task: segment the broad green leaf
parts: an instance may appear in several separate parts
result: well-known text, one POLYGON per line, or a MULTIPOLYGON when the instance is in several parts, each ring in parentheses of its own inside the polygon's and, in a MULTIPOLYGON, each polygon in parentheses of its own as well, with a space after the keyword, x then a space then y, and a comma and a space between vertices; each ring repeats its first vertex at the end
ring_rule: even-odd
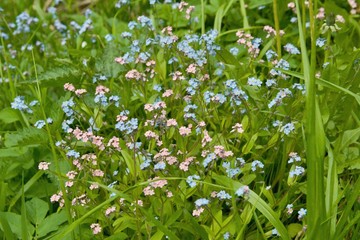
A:
POLYGON ((15 122, 21 120, 21 116, 19 114, 18 110, 17 110, 10 108, 5 108, 0 111, 0 119, 3 123, 7 124, 15 122))
POLYGON ((46 215, 49 209, 49 205, 44 201, 38 198, 32 198, 31 200, 26 202, 26 208, 29 220, 35 225, 39 225, 42 222, 46 215))
MULTIPOLYGON (((17 239, 21 239, 22 237, 22 224, 21 215, 11 212, 0 212, 0 219, 6 221, 10 227, 12 233, 14 233, 17 237, 17 239)), ((29 233, 32 234, 34 231, 34 227, 29 223, 31 222, 26 221, 26 228, 27 228, 29 233)))
POLYGON ((28 148, 26 147, 9 147, 11 148, 6 148, 0 149, 0 156, 1 158, 10 157, 18 157, 23 155, 28 152, 28 148))
POLYGON ((357 129, 348 130, 344 132, 342 137, 341 140, 340 144, 339 144, 337 149, 338 151, 342 151, 345 147, 347 147, 352 144, 356 142, 357 142, 358 138, 359 140, 360 134, 360 128, 355 128, 357 129))
POLYGON ((39 238, 47 235, 51 232, 58 230, 60 225, 66 222, 67 220, 67 218, 65 210, 62 210, 62 211, 54 213, 46 217, 41 223, 38 228, 36 233, 39 238))
POLYGON ((289 224, 287 227, 287 229, 291 238, 294 238, 299 232, 303 230, 303 226, 301 224, 295 223, 291 223, 293 224, 289 224))

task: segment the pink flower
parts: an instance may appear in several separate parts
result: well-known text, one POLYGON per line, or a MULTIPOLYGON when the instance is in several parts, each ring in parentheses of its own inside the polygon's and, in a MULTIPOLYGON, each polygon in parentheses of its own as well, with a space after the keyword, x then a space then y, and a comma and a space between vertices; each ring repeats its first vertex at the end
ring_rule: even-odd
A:
POLYGON ((121 57, 117 57, 116 59, 115 57, 115 62, 120 63, 118 64, 124 65, 125 64, 125 60, 121 57))
POLYGON ((38 169, 41 170, 48 170, 49 169, 49 165, 52 163, 44 162, 40 162, 38 166, 38 169))
POLYGON ((345 21, 344 17, 340 15, 336 15, 335 21, 337 22, 344 23, 345 23, 345 21))
POLYGON ((99 185, 95 183, 92 183, 89 188, 91 190, 98 189, 99 187, 99 185))
POLYGON ((107 208, 105 212, 105 215, 108 216, 112 213, 116 211, 116 207, 114 206, 107 208))
POLYGON ((90 227, 92 230, 94 235, 95 235, 99 234, 102 230, 101 226, 99 225, 101 224, 95 223, 94 223, 90 225, 90 227))
POLYGON ((167 127, 173 126, 177 126, 177 121, 174 119, 168 119, 167 122, 167 127))
POLYGON ((140 80, 146 81, 146 80, 145 76, 135 69, 128 71, 125 76, 127 79, 131 79, 140 80))
POLYGON ((73 84, 69 83, 65 83, 64 86, 64 90, 65 90, 73 92, 75 91, 75 88, 73 84))
POLYGON ((201 208, 193 210, 193 211, 192 215, 196 217, 199 217, 204 210, 205 209, 201 207, 201 208))
POLYGON ((58 202, 61 198, 62 195, 58 194, 53 194, 50 199, 51 202, 58 202))
POLYGON ((72 187, 74 183, 73 181, 66 181, 65 183, 65 187, 72 187))
POLYGON ((205 147, 206 144, 212 141, 212 139, 209 135, 207 130, 204 130, 204 136, 202 140, 202 147, 205 147))
POLYGON ((191 134, 191 127, 192 127, 190 123, 189 126, 190 127, 185 127, 183 126, 179 128, 179 131, 180 135, 185 136, 187 136, 191 134))
POLYGON ((145 104, 144 106, 144 110, 150 112, 151 112, 155 109, 154 108, 152 104, 145 104))
POLYGON ((191 12, 195 9, 195 6, 189 6, 186 11, 186 19, 190 19, 191 12))
POLYGON ((172 165, 176 163, 177 162, 177 158, 173 156, 169 156, 165 158, 167 159, 166 160, 169 165, 172 165))
POLYGON ((95 95, 102 95, 109 92, 110 90, 110 89, 104 86, 100 85, 96 87, 95 95))
POLYGON ((151 196, 155 194, 154 189, 153 189, 149 186, 147 186, 147 187, 143 189, 143 192, 145 196, 151 196))
POLYGON ((186 70, 187 73, 190 73, 195 74, 196 72, 196 64, 190 64, 186 70))
MULTIPOLYGON (((150 185, 154 188, 161 188, 168 184, 167 180, 157 180, 159 181, 151 182, 150 185)), ((160 177, 156 177, 154 178, 153 179, 153 180, 157 179, 160 177)))
POLYGON ((121 149, 119 145, 119 141, 120 139, 114 136, 115 137, 112 137, 109 141, 107 145, 108 147, 111 146, 115 148, 116 148, 119 152, 121 149))
POLYGON ((94 170, 92 172, 93 177, 94 176, 103 177, 104 176, 104 172, 102 170, 98 169, 94 170))
POLYGON ((87 92, 87 90, 85 89, 77 89, 75 92, 75 93, 77 96, 81 96, 83 94, 87 92))
POLYGON ((169 198, 173 197, 173 193, 171 191, 167 191, 167 197, 169 198))
POLYGON ((73 180, 76 176, 78 173, 75 171, 70 171, 65 175, 71 180, 73 180))
POLYGON ((154 139, 158 139, 159 137, 156 133, 150 130, 149 130, 145 132, 144 135, 147 139, 149 139, 153 138, 154 139))
POLYGON ((230 132, 234 132, 235 131, 239 133, 243 133, 244 131, 242 125, 243 124, 237 123, 231 128, 234 129, 230 132))
POLYGON ((180 71, 176 71, 176 72, 169 75, 172 75, 172 79, 173 81, 180 80, 184 80, 185 78, 180 71))
POLYGON ((182 0, 178 6, 178 10, 179 8, 180 12, 183 11, 184 7, 189 5, 188 4, 188 3, 183 1, 182 0))

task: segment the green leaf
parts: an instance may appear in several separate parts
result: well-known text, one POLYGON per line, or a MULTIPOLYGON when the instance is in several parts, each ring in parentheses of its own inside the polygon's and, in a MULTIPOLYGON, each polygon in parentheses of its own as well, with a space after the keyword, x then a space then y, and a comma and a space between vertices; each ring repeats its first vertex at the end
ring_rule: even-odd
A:
POLYGON ((242 150, 243 154, 248 154, 250 152, 254 145, 256 140, 257 140, 258 134, 257 132, 256 134, 254 134, 248 142, 243 146, 242 150))
POLYGON ((260 6, 264 6, 268 4, 272 3, 272 0, 250 0, 248 7, 250 9, 254 9, 259 7, 260 6))
POLYGON ((10 147, 12 148, 8 148, 0 149, 0 156, 1 158, 10 157, 18 157, 23 155, 28 152, 28 148, 26 147, 10 147))
POLYGON ((122 240, 129 239, 129 236, 124 233, 120 232, 121 233, 116 233, 109 237, 105 238, 105 240, 122 240))
POLYGON ((5 237, 5 239, 10 240, 15 240, 16 238, 10 226, 9 222, 4 216, 0 215, 0 225, 1 229, 4 233, 5 237))
POLYGON ((38 75, 38 79, 39 80, 33 79, 34 80, 24 82, 20 82, 20 84, 36 84, 38 80, 40 85, 44 87, 62 87, 65 83, 69 82, 70 83, 77 83, 81 77, 82 72, 78 69, 74 67, 66 66, 64 67, 57 67, 46 71, 38 75))
POLYGON ((146 216, 146 220, 152 223, 161 231, 169 237, 169 239, 180 239, 177 236, 164 225, 151 214, 146 209, 142 208, 140 208, 141 212, 146 216))
MULTIPOLYGON (((0 212, 0 219, 2 219, 6 221, 10 227, 12 233, 14 233, 17 237, 19 239, 23 238, 22 237, 22 224, 21 215, 11 212, 0 212)), ((29 233, 31 234, 34 232, 34 228, 27 220, 26 222, 26 228, 27 228, 29 233)))
POLYGON ((21 120, 21 116, 20 116, 18 111, 14 109, 10 108, 5 108, 0 111, 0 119, 3 123, 7 124, 15 122, 21 120))
POLYGON ((29 220, 35 225, 39 225, 43 220, 46 216, 46 215, 49 210, 49 205, 44 201, 38 198, 32 198, 31 200, 26 202, 26 208, 29 220))
POLYGON ((303 226, 301 224, 295 223, 291 223, 293 224, 289 224, 287 227, 288 232, 291 238, 294 238, 299 232, 303 230, 303 226))
POLYGON ((348 130, 344 132, 342 137, 341 140, 340 144, 337 144, 337 150, 338 152, 343 150, 345 148, 354 143, 356 143, 360 136, 360 128, 355 128, 357 129, 348 130))
POLYGON ((226 49, 222 49, 215 52, 217 53, 216 56, 218 60, 225 63, 226 64, 233 65, 239 68, 241 68, 241 67, 238 60, 228 51, 226 49))
POLYGON ((48 142, 48 137, 45 131, 41 129, 39 129, 32 127, 28 127, 30 128, 25 128, 17 131, 15 132, 6 133, 5 135, 5 139, 4 143, 6 147, 11 147, 18 146, 20 147, 41 144, 47 144, 48 142))
POLYGON ((67 221, 67 216, 65 210, 62 210, 62 211, 55 213, 52 214, 47 217, 42 221, 37 230, 37 235, 39 238, 47 235, 51 232, 58 230, 59 226, 67 221))
MULTIPOLYGON (((290 237, 287 230, 283 224, 280 220, 279 217, 265 201, 259 196, 254 192, 250 190, 247 201, 251 203, 257 210, 261 212, 278 231, 282 238, 282 239, 286 240, 290 240, 290 237)), ((225 176, 217 175, 214 174, 213 179, 220 184, 227 188, 231 188, 234 192, 238 189, 244 185, 237 181, 230 179, 225 176)))

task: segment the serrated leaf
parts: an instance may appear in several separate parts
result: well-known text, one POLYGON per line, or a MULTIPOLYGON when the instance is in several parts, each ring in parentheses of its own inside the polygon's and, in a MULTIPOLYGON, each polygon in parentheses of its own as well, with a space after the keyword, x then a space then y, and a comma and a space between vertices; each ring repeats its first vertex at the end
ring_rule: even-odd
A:
POLYGON ((38 79, 34 79, 30 81, 22 82, 19 83, 22 84, 36 84, 38 80, 40 84, 40 85, 44 87, 62 87, 65 83, 69 82, 70 83, 77 83, 79 80, 81 76, 81 71, 73 67, 67 66, 65 67, 58 67, 51 69, 48 70, 38 75, 38 79))
POLYGON ((32 127, 28 127, 30 128, 26 128, 16 131, 17 132, 6 133, 5 135, 5 139, 4 143, 6 147, 13 147, 18 146, 20 147, 34 145, 47 143, 48 141, 48 137, 44 130, 39 129, 32 127))

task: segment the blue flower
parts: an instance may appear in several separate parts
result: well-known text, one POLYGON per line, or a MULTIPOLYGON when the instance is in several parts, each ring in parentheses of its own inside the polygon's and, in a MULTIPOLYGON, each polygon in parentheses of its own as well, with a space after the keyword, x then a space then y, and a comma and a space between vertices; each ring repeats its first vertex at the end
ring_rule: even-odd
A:
POLYGON ((43 120, 38 120, 34 125, 36 128, 41 129, 46 125, 45 121, 43 120))
POLYGON ((267 87, 270 87, 276 85, 276 83, 275 79, 268 79, 265 84, 266 84, 267 87))
POLYGON ((63 110, 66 115, 67 116, 69 117, 73 115, 74 113, 73 109, 71 108, 76 105, 74 104, 76 103, 74 103, 72 98, 67 101, 65 101, 61 104, 63 105, 61 106, 63 110))
POLYGON ((107 34, 105 37, 105 39, 108 43, 109 42, 113 40, 113 36, 111 34, 107 34))
POLYGON ((291 171, 290 171, 289 175, 292 179, 294 176, 299 176, 304 174, 305 170, 303 167, 299 166, 295 166, 295 169, 291 171))
POLYGON ((298 212, 298 219, 302 219, 305 215, 306 217, 307 211, 307 210, 303 208, 301 208, 298 212))
POLYGON ((294 46, 293 44, 289 43, 287 43, 284 47, 285 51, 290 52, 288 53, 293 54, 297 55, 295 54, 300 54, 300 53, 299 49, 294 46))
POLYGON ((221 190, 221 191, 217 193, 217 197, 221 200, 231 199, 232 198, 230 194, 227 193, 223 190, 221 190))
POLYGON ((250 190, 248 186, 243 186, 238 189, 237 190, 235 193, 237 196, 242 197, 243 197, 249 194, 250 192, 250 190))
POLYGON ((239 53, 239 49, 236 47, 234 47, 229 50, 232 55, 237 56, 239 53))
POLYGON ((326 43, 326 39, 324 38, 318 38, 316 41, 316 46, 321 47, 323 47, 326 43))
POLYGON ((186 181, 191 188, 195 187, 197 184, 194 180, 194 179, 196 180, 200 180, 200 176, 196 175, 192 175, 188 176, 186 181))
POLYGON ((204 205, 205 205, 209 204, 209 200, 205 198, 199 198, 201 199, 197 199, 195 202, 196 207, 198 208, 204 205))
POLYGON ((66 154, 66 156, 70 158, 70 157, 79 158, 80 157, 80 153, 75 151, 76 150, 69 150, 66 154))
POLYGON ((161 161, 162 162, 158 162, 158 163, 154 165, 154 170, 164 170, 166 166, 165 162, 161 161))
POLYGON ((262 82, 261 81, 261 80, 254 77, 249 77, 248 80, 248 85, 253 86, 261 87, 262 82))
POLYGON ((11 108, 20 110, 20 111, 24 112, 31 113, 33 112, 25 102, 25 97, 23 96, 18 96, 16 97, 15 97, 13 102, 11 104, 11 108))
POLYGON ((214 160, 215 158, 216 160, 216 156, 215 153, 211 153, 207 155, 203 162, 203 166, 206 168, 210 162, 214 160))
POLYGON ((140 165, 140 169, 143 170, 150 166, 151 162, 152 162, 151 158, 149 158, 143 157, 143 161, 140 165))
POLYGON ((121 8, 123 5, 131 3, 130 2, 130 0, 118 0, 118 1, 115 5, 116 8, 121 8))
POLYGON ((264 168, 264 164, 258 160, 254 160, 251 165, 251 169, 252 171, 256 171, 258 167, 259 168, 262 169, 264 168))
POLYGON ((284 133, 286 135, 288 135, 295 130, 295 128, 294 123, 290 122, 292 123, 288 123, 282 127, 281 127, 280 131, 284 133))

